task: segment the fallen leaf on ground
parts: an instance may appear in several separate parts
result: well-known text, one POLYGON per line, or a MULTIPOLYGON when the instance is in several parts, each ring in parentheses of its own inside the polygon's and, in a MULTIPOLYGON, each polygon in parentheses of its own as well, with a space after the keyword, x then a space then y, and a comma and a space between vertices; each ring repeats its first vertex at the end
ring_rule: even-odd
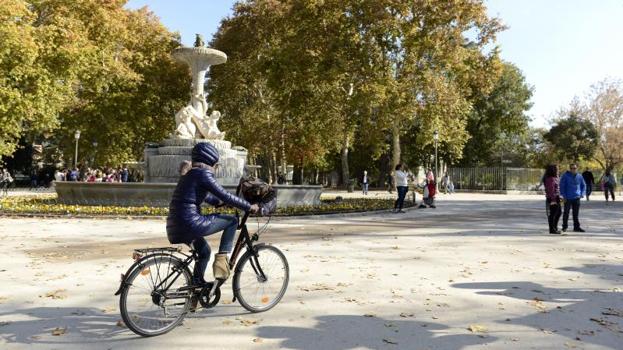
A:
POLYGON ((103 308, 100 310, 104 313, 113 313, 117 311, 117 310, 115 306, 108 306, 103 308))
POLYGON ((259 321, 258 320, 254 320, 248 319, 237 318, 237 320, 239 320, 241 324, 245 326, 249 326, 258 324, 259 321))
POLYGON ((62 328, 58 327, 52 331, 52 335, 54 336, 58 336, 63 335, 66 333, 66 328, 62 328))
POLYGON ((415 315, 412 313, 406 313, 402 312, 404 313, 400 313, 400 317, 406 318, 408 317, 412 317, 415 315))
POLYGON ((542 299, 537 298, 535 297, 532 301, 528 302, 528 304, 536 308, 539 312, 543 313, 547 313, 548 312, 546 307, 544 303, 543 305, 542 299))
POLYGON ((263 339, 261 338, 253 338, 253 342, 256 343, 262 343, 263 341, 263 339))
POLYGON ((122 319, 119 319, 116 324, 116 326, 122 328, 126 328, 126 326, 122 319))
POLYGON ((398 342, 392 339, 388 339, 384 338, 383 341, 384 342, 388 344, 390 344, 397 345, 398 343, 398 342))
POLYGON ((476 324, 472 324, 467 327, 467 331, 468 330, 474 333, 486 333, 488 330, 485 326, 476 324))
POLYGON ((317 283, 307 287, 300 287, 299 289, 307 292, 316 291, 335 290, 335 288, 322 283, 317 283))
POLYGON ((614 316, 623 317, 623 310, 619 310, 610 308, 606 308, 606 311, 603 311, 602 314, 605 315, 614 316))
POLYGON ((54 299, 63 299, 67 298, 66 291, 65 289, 59 289, 45 294, 44 297, 54 299))
POLYGON ((377 316, 374 314, 365 314, 362 316, 370 318, 375 317, 377 316))

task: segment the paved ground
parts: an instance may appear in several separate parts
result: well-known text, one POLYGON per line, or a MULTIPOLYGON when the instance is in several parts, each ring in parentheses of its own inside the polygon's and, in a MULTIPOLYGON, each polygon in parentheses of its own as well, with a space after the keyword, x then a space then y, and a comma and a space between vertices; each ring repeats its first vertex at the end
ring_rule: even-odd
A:
MULTIPOLYGON (((623 342, 623 259, 622 204, 606 206, 603 200, 582 204, 582 221, 588 233, 559 236, 547 235, 541 196, 473 195, 462 194, 440 198, 437 209, 412 210, 405 214, 383 214, 350 218, 282 219, 275 222, 263 239, 285 250, 291 266, 291 283, 282 303, 267 313, 250 315, 237 304, 223 304, 189 317, 181 327, 166 335, 145 340, 118 326, 118 299, 113 296, 120 274, 130 265, 132 248, 165 245, 163 220, 0 219, 0 282, 0 349, 173 349, 184 348, 237 349, 515 349, 620 349, 623 342), (51 335, 56 327, 67 329, 63 335, 51 335)), ((222 300, 231 300, 231 291, 225 287, 222 300)))

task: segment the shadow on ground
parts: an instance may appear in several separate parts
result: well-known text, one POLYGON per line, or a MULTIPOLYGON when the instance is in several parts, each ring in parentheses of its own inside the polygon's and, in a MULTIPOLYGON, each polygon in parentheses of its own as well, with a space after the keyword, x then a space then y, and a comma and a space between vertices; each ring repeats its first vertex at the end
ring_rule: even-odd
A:
MULTIPOLYGON (((623 299, 621 291, 616 289, 608 290, 602 290, 594 288, 555 288, 527 281, 499 282, 463 283, 453 284, 452 287, 478 290, 477 295, 495 295, 524 300, 531 306, 535 308, 537 312, 524 316, 496 321, 505 324, 517 324, 527 326, 542 331, 550 332, 574 340, 619 349, 623 335, 623 299)), ((595 275, 606 274, 599 277, 608 280, 623 281, 623 266, 615 265, 585 265, 581 267, 565 267, 560 270, 586 273, 595 275)))
POLYGON ((392 320, 375 317, 352 315, 328 315, 315 317, 316 325, 310 328, 283 326, 272 326, 260 327, 257 332, 260 337, 267 339, 281 339, 280 347, 300 349, 347 350, 356 348, 377 349, 434 349, 457 350, 470 345, 482 344, 494 342, 497 338, 489 336, 483 337, 460 330, 461 334, 447 334, 457 332, 457 330, 450 331, 447 326, 436 323, 413 321, 406 319, 392 320))
MULTIPOLYGON (((119 341, 116 336, 124 334, 133 334, 125 328, 117 326, 117 322, 121 317, 117 314, 107 314, 98 309, 94 308, 38 307, 26 308, 0 314, 0 317, 6 316, 17 317, 24 320, 14 321, 9 321, 0 328, 0 335, 9 343, 34 344, 49 344, 82 343, 88 338, 91 343, 100 341, 109 342, 119 341), (65 330, 63 336, 53 336, 52 333, 57 327, 65 330)), ((129 339, 124 336, 124 340, 129 339)))

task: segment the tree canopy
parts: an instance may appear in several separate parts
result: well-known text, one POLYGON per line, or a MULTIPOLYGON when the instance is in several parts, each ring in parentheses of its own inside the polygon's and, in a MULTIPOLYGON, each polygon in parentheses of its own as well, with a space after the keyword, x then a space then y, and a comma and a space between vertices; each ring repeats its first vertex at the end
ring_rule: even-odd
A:
POLYGON ((587 120, 582 118, 577 110, 572 110, 569 114, 558 120, 554 126, 544 135, 544 139, 550 143, 554 148, 553 152, 558 161, 568 160, 577 162, 581 159, 589 159, 593 157, 599 142, 599 135, 597 129, 587 120))
POLYGON ((174 128, 172 115, 183 102, 188 92, 189 79, 186 68, 175 63, 170 56, 171 50, 179 45, 179 36, 168 31, 147 8, 134 11, 123 8, 126 1, 68 0, 9 0, 0 2, 0 70, 0 156, 14 153, 20 139, 24 138, 29 142, 40 142, 44 139, 59 146, 68 155, 72 154, 74 130, 81 130, 81 154, 94 158, 100 163, 113 163, 140 158, 145 141, 161 139, 174 128), (97 151, 92 143, 97 141, 97 151))
POLYGON ((503 26, 497 19, 488 17, 482 1, 465 1, 435 2, 419 0, 402 1, 388 0, 367 1, 343 0, 306 1, 253 1, 237 2, 232 16, 223 21, 210 46, 228 53, 229 63, 212 68, 209 88, 212 105, 224 113, 223 125, 226 130, 233 130, 234 141, 249 148, 256 157, 267 160, 274 176, 277 164, 293 163, 301 167, 321 167, 331 163, 334 154, 340 152, 343 177, 348 177, 348 149, 356 149, 368 151, 368 162, 387 154, 391 155, 393 165, 405 159, 420 163, 424 153, 429 153, 433 145, 432 132, 439 129, 442 156, 450 160, 460 159, 464 145, 470 137, 466 127, 477 96, 489 94, 503 70, 497 49, 488 49, 503 26), (402 156, 403 147, 408 153, 402 156))

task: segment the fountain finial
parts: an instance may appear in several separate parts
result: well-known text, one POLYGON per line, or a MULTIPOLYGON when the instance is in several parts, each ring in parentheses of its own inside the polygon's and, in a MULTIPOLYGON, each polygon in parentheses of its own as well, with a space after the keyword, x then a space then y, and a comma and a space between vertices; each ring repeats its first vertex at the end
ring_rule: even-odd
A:
POLYGON ((205 41, 204 43, 203 36, 200 34, 196 34, 196 39, 194 45, 194 47, 204 47, 205 45, 205 41))

